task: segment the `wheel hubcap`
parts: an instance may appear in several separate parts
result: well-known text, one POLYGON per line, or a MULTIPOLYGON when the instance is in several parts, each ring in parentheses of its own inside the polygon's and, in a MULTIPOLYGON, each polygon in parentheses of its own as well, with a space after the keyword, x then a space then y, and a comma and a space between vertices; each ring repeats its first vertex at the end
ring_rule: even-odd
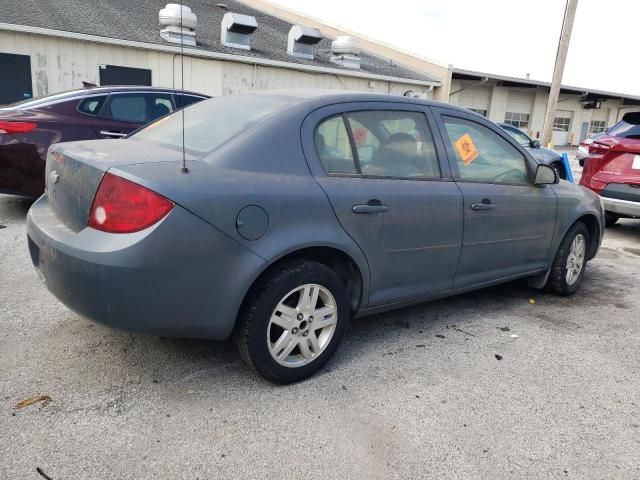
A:
POLYGON ((287 367, 300 367, 313 361, 324 351, 331 341, 337 322, 337 308, 335 300, 329 290, 320 285, 314 284, 306 284, 295 289, 286 294, 277 305, 271 316, 267 331, 267 344, 271 355, 276 362, 287 367))
POLYGON ((566 264, 566 281, 568 285, 573 285, 579 278, 583 268, 585 260, 586 246, 586 240, 584 234, 578 234, 573 240, 571 244, 569 253, 566 264))

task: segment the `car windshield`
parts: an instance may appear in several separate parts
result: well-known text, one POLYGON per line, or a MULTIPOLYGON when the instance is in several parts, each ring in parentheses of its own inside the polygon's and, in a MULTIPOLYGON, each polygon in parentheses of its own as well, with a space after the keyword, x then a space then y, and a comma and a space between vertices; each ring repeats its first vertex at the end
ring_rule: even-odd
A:
POLYGON ((531 144, 531 140, 523 133, 514 129, 509 128, 505 128, 506 132, 515 140, 521 145, 525 147, 530 147, 531 144))
POLYGON ((610 136, 629 138, 640 138, 640 112, 632 112, 624 115, 623 119, 616 124, 606 132, 610 136))
MULTIPOLYGON (((189 106, 184 109, 184 137, 185 149, 197 157, 202 157, 212 152, 228 141, 245 131, 258 122, 296 101, 295 97, 268 95, 249 94, 224 96, 210 99, 189 106)), ((183 117, 181 111, 167 116, 139 131, 130 137, 133 140, 149 141, 162 145, 178 148, 182 148, 183 136, 183 117)))

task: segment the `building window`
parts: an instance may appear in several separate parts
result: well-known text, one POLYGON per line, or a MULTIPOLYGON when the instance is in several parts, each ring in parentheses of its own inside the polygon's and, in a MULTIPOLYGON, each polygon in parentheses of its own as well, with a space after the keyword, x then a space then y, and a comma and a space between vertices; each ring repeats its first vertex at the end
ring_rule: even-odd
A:
POLYGON ((32 80, 30 62, 30 57, 27 55, 21 55, 4 53, 0 53, 0 83, 0 105, 12 103, 32 98, 32 80))
POLYGON ((593 120, 590 122, 589 131, 589 135, 591 135, 601 133, 605 131, 606 129, 606 122, 603 120, 593 120))
POLYGON ((151 70, 145 69, 125 67, 110 65, 100 65, 99 69, 100 81, 100 86, 117 85, 128 85, 151 86, 152 82, 151 74, 151 70))
POLYGON ((512 125, 520 129, 524 129, 528 128, 529 124, 529 114, 525 113, 510 112, 506 112, 505 117, 505 123, 512 125))
POLYGON ((487 111, 486 109, 470 108, 468 109, 470 110, 481 115, 485 117, 487 117, 487 111))
POLYGON ((570 117, 555 117, 553 127, 553 131, 568 132, 571 119, 570 117))

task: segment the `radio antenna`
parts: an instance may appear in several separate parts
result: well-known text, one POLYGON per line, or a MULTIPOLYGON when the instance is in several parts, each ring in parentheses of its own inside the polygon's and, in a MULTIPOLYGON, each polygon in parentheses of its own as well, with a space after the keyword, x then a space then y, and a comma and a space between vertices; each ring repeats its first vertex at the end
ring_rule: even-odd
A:
POLYGON ((180 4, 180 44, 181 66, 181 103, 182 137, 182 167, 181 169, 182 173, 188 173, 189 171, 186 165, 185 135, 185 115, 184 110, 185 106, 184 85, 184 45, 183 12, 184 6, 182 2, 180 4))

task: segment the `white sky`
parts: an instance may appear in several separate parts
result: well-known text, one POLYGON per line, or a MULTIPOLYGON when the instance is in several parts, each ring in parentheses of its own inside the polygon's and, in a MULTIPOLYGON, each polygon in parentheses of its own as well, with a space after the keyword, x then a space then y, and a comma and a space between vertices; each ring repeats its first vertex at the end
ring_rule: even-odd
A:
MULTIPOLYGON (((565 4, 564 0, 294 0, 272 0, 280 4, 335 26, 341 26, 364 35, 458 68, 522 77, 529 73, 532 79, 551 81, 565 4)), ((640 0, 579 0, 578 7, 562 84, 640 95, 640 63, 636 57, 638 22, 640 18, 640 0)))

